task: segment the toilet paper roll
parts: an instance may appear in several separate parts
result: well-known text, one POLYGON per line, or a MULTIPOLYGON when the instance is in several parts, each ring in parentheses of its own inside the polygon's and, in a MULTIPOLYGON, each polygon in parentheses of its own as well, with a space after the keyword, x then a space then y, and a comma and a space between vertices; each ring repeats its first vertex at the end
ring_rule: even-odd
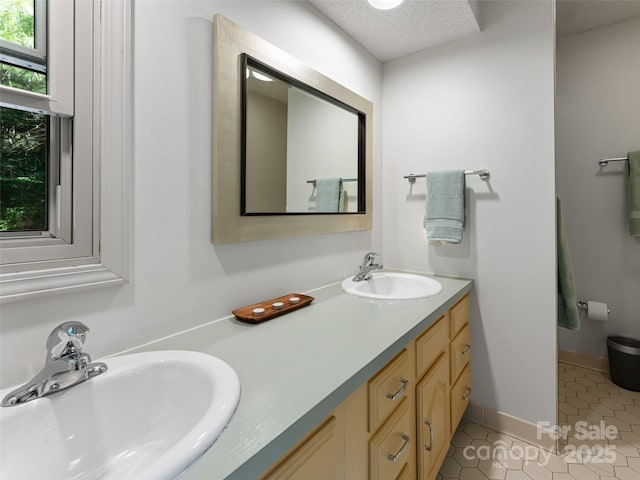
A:
POLYGON ((588 319, 600 321, 608 321, 608 304, 600 302, 588 301, 588 319))

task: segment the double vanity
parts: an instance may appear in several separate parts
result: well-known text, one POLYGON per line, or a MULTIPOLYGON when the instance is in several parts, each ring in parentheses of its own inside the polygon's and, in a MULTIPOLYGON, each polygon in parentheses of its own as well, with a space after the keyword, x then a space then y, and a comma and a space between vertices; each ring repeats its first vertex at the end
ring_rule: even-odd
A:
MULTIPOLYGON (((413 301, 386 301, 347 293, 336 283, 310 292, 316 299, 310 306, 258 325, 246 325, 230 317, 137 348, 120 356, 103 359, 106 371, 61 392, 1 409, 4 441, 8 428, 12 428, 12 444, 3 443, 3 455, 14 446, 12 478, 25 478, 22 473, 48 467, 48 478, 69 478, 65 470, 78 461, 76 473, 89 469, 100 478, 173 478, 187 466, 180 479, 224 479, 341 478, 350 480, 411 478, 434 479, 470 395, 469 353, 470 345, 468 321, 470 280, 433 275, 443 290, 435 296, 413 301), (191 448, 195 462, 173 457, 177 446, 191 448), (201 425, 212 420, 219 421, 213 432, 201 425), (35 457, 28 459, 34 448, 40 449, 35 457), (23 440, 30 448, 19 448, 23 440), (205 447, 219 435, 211 447, 205 447)), ((408 278, 403 272, 377 271, 369 285, 386 285, 388 294, 408 278)), ((8 396, 11 402, 23 397, 23 390, 19 389, 8 396)))

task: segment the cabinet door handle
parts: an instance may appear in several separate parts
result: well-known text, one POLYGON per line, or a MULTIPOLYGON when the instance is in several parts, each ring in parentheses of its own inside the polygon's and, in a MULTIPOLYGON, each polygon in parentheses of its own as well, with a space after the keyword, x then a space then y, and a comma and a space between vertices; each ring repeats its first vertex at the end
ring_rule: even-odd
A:
POLYGON ((390 393, 386 393, 386 398, 390 399, 391 400, 395 400, 404 393, 407 388, 408 384, 408 380, 403 378, 399 378, 398 380, 402 383, 402 385, 399 390, 392 394, 390 393))
POLYGON ((407 448, 409 444, 410 440, 409 436, 405 434, 402 434, 401 437, 404 440, 403 444, 399 450, 395 455, 388 453, 387 455, 387 459, 395 463, 398 459, 404 452, 407 448))
POLYGON ((462 399, 465 401, 469 399, 471 394, 472 389, 469 387, 467 387, 467 391, 465 395, 462 396, 462 399))
POLYGON ((424 422, 425 425, 428 425, 429 429, 430 444, 427 446, 425 443, 425 450, 430 451, 431 451, 434 443, 434 438, 432 422, 429 420, 425 419, 424 422))
POLYGON ((471 351, 471 345, 467 344, 465 344, 465 349, 462 351, 461 352, 462 355, 468 355, 471 351))

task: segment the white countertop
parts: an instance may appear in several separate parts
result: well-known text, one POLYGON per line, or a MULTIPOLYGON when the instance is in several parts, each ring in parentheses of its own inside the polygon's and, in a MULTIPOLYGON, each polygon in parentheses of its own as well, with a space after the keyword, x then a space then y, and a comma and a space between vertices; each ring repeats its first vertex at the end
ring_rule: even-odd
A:
MULTIPOLYGON (((195 350, 217 356, 231 365, 240 377, 241 397, 237 410, 225 430, 211 448, 181 476, 181 480, 218 479, 243 480, 254 479, 391 359, 409 342, 434 322, 472 288, 472 280, 432 275, 442 284, 443 290, 439 295, 423 300, 393 303, 366 299, 345 294, 337 283, 308 293, 316 298, 310 306, 257 325, 246 325, 229 317, 138 348, 134 351, 169 349, 195 350)), ((256 299, 247 303, 259 302, 267 299, 256 299)))

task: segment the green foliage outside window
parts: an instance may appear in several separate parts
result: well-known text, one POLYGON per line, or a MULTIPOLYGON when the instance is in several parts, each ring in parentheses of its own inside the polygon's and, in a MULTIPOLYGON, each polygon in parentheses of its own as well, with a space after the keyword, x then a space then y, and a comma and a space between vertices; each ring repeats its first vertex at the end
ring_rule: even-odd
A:
POLYGON ((47 225, 47 119, 44 115, 4 108, 0 108, 0 132, 2 139, 0 154, 0 231, 45 230, 47 225))
POLYGON ((5 40, 14 43, 30 48, 34 48, 35 29, 34 14, 34 0, 0 0, 0 37, 5 40))
MULTIPOLYGON (((46 230, 47 226, 47 167, 48 119, 46 115, 27 112, 1 107, 0 112, 0 231, 46 230)), ((0 37, 5 40, 31 48, 34 48, 34 7, 33 0, 0 0, 0 37)), ((46 78, 44 74, 13 66, 0 62, 0 84, 38 93, 46 93, 46 78)))

